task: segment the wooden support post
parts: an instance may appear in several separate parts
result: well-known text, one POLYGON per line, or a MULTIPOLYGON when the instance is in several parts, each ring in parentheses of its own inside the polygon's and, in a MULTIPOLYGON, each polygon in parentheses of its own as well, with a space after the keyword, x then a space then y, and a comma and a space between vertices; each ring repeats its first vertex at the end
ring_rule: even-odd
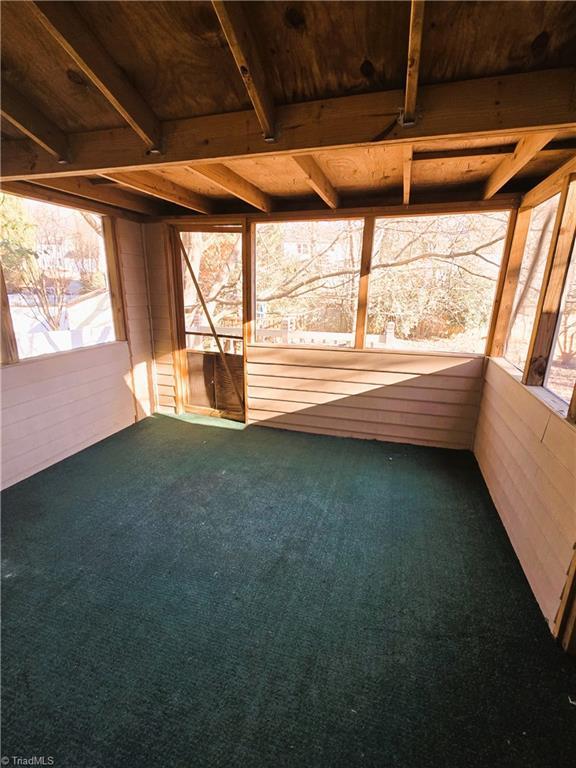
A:
POLYGON ((543 386, 550 357, 553 351, 555 332, 559 316, 563 290, 570 263, 570 259, 576 236, 576 178, 568 177, 564 182, 560 199, 540 296, 523 379, 526 385, 543 386))
POLYGON ((360 349, 364 348, 366 329, 369 281, 372 255, 375 221, 375 216, 368 216, 364 220, 359 284, 355 336, 355 348, 360 349))
POLYGON ((531 209, 523 209, 519 211, 511 211, 503 259, 502 268, 503 281, 498 288, 494 306, 492 327, 487 340, 487 354, 496 357, 503 357, 521 267, 532 213, 531 209))
POLYGON ((174 227, 169 227, 167 234, 168 262, 168 293, 170 305, 170 314, 173 362, 175 373, 175 390, 176 412, 181 413, 185 411, 185 407, 189 400, 189 386, 188 365, 186 345, 183 281, 183 273, 180 247, 183 248, 180 235, 174 227))
POLYGON ((575 384, 572 395, 568 410, 567 419, 569 422, 576 425, 576 384, 575 384))
POLYGON ((223 365, 232 385, 242 410, 244 410, 244 399, 232 374, 225 353, 223 349, 207 305, 185 248, 180 237, 179 233, 175 233, 183 259, 184 259, 193 282, 199 299, 207 319, 223 365))
POLYGON ((19 358, 16 339, 13 326, 8 297, 3 271, 0 265, 0 291, 1 313, 1 364, 7 364, 17 362, 19 358))
POLYGON ((247 355, 248 345, 253 342, 255 330, 254 325, 255 293, 254 276, 254 224, 249 224, 244 218, 242 226, 242 261, 243 315, 243 374, 244 388, 243 397, 245 406, 244 413, 245 421, 248 422, 248 388, 247 355))
POLYGON ((102 217, 102 226, 107 266, 109 287, 110 294, 115 336, 116 341, 127 341, 127 333, 124 300, 124 294, 122 284, 122 275, 117 244, 115 221, 112 217, 102 217))

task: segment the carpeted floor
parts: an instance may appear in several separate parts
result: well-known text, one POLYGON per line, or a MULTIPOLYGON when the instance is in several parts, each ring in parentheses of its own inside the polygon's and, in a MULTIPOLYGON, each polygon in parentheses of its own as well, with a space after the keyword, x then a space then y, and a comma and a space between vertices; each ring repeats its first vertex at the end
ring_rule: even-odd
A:
POLYGON ((573 767, 576 761, 576 687, 576 664, 556 647, 528 587, 471 454, 252 428, 243 430, 230 423, 154 416, 11 488, 3 494, 3 679, 3 755, 53 757, 56 768, 229 768, 428 768, 573 767))

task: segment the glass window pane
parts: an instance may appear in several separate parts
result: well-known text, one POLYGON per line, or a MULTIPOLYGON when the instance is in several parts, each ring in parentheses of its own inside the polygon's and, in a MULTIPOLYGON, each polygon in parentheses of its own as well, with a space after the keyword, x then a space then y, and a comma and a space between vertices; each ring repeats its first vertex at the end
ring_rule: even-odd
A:
POLYGON ((359 220, 326 220, 260 224, 256 225, 256 342, 311 345, 353 346, 354 340, 363 222, 359 220))
POLYGON ((7 195, 0 195, 0 219, 2 234, 0 255, 6 283, 11 314, 20 358, 24 358, 82 347, 115 340, 101 218, 97 215, 7 195))
POLYGON ((532 213, 510 321, 510 328, 504 354, 507 360, 520 369, 525 365, 541 289, 544 272, 553 231, 560 195, 556 195, 535 208, 532 213))
POLYGON ((505 212, 401 218, 382 218, 376 220, 369 291, 366 348, 419 349, 457 352, 484 353, 506 235, 509 214, 505 212))
MULTIPOLYGON (((242 348, 242 232, 182 232, 181 237, 184 245, 223 347, 226 352, 240 353, 242 348)), ((185 261, 182 258, 185 324, 187 348, 206 351, 217 351, 217 347, 185 261)))
POLYGON ((556 338, 553 353, 547 374, 546 386, 566 402, 570 402, 576 379, 576 248, 573 247, 570 264, 564 289, 561 311, 556 331, 556 338))

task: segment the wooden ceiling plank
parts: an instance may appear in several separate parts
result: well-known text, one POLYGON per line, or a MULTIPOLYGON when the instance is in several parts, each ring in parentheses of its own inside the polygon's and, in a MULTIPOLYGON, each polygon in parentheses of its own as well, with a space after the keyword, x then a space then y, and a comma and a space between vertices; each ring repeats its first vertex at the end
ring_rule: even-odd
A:
POLYGON ((484 199, 489 199, 497 192, 526 165, 555 137, 555 131, 546 131, 539 133, 535 133, 522 137, 517 144, 513 154, 506 157, 496 168, 485 183, 483 195, 484 199))
POLYGON ((383 135, 382 128, 386 115, 394 115, 403 91, 393 91, 365 94, 284 106, 277 109, 277 142, 273 147, 262 142, 259 123, 253 111, 198 117, 164 123, 164 152, 161 156, 144 154, 140 142, 130 129, 118 129, 70 134, 69 141, 73 162, 61 167, 51 158, 35 154, 25 141, 6 141, 2 143, 2 175, 5 180, 31 179, 43 176, 84 175, 194 163, 195 168, 204 163, 256 156, 303 153, 346 147, 372 147, 435 139, 466 140, 488 135, 521 134, 535 131, 572 129, 576 120, 576 108, 573 97, 574 70, 565 69, 544 71, 420 87, 419 98, 424 107, 421 119, 412 127, 393 125, 383 135))
POLYGON ((417 98, 422 40, 424 9, 424 0, 412 0, 411 5, 406 82, 404 104, 404 109, 402 117, 402 125, 414 124, 416 117, 416 102, 417 98))
POLYGON ((45 179, 35 181, 34 183, 48 188, 57 190, 114 206, 151 216, 159 216, 162 212, 158 205, 154 200, 131 194, 120 187, 114 182, 105 185, 92 182, 80 177, 45 179))
POLYGON ((410 196, 413 158, 413 145, 408 144, 403 146, 403 204, 408 205, 410 201, 410 196))
POLYGON ((127 187, 167 201, 203 214, 208 214, 212 212, 212 206, 210 200, 179 185, 162 176, 153 173, 149 171, 141 171, 126 173, 108 173, 102 175, 127 187))
POLYGON ((240 2, 226 2, 222 0, 212 0, 213 6, 252 103, 261 126, 265 141, 274 141, 274 106, 266 80, 265 72, 251 28, 246 19, 240 2))
POLYGON ((560 191, 562 183, 567 176, 576 172, 576 155, 571 158, 559 168, 526 193, 522 199, 521 207, 534 207, 560 191))
POLYGON ((23 96, 10 84, 2 80, 2 96, 0 104, 0 113, 3 117, 27 136, 36 144, 56 158, 60 162, 67 162, 69 158, 69 148, 66 134, 27 99, 23 96))
POLYGON ((104 96, 113 107, 126 121, 150 150, 159 150, 161 146, 161 136, 160 123, 149 107, 88 27, 70 2, 39 2, 35 1, 29 3, 37 19, 74 61, 83 73, 104 96))
POLYGON ((333 186, 327 177, 318 165, 315 159, 310 155, 297 155, 292 158, 304 174, 309 185, 329 207, 334 209, 338 208, 340 203, 338 193, 333 186))
POLYGON ((204 177, 217 184, 223 189, 238 198, 264 212, 270 212, 272 209, 272 199, 258 187, 247 180, 229 168, 222 164, 212 164, 195 167, 189 167, 188 170, 204 177))

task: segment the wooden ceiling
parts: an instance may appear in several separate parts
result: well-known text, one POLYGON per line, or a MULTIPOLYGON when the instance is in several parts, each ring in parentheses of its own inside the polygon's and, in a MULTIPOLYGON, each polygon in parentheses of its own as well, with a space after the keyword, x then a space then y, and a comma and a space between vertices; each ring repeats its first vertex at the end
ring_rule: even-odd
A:
POLYGON ((140 215, 237 212, 418 202, 436 199, 481 199, 508 192, 522 194, 564 165, 570 171, 576 152, 576 107, 574 98, 576 57, 576 4, 572 2, 215 2, 2 2, 2 187, 18 194, 50 195, 54 201, 92 200, 101 207, 124 208, 140 215))

